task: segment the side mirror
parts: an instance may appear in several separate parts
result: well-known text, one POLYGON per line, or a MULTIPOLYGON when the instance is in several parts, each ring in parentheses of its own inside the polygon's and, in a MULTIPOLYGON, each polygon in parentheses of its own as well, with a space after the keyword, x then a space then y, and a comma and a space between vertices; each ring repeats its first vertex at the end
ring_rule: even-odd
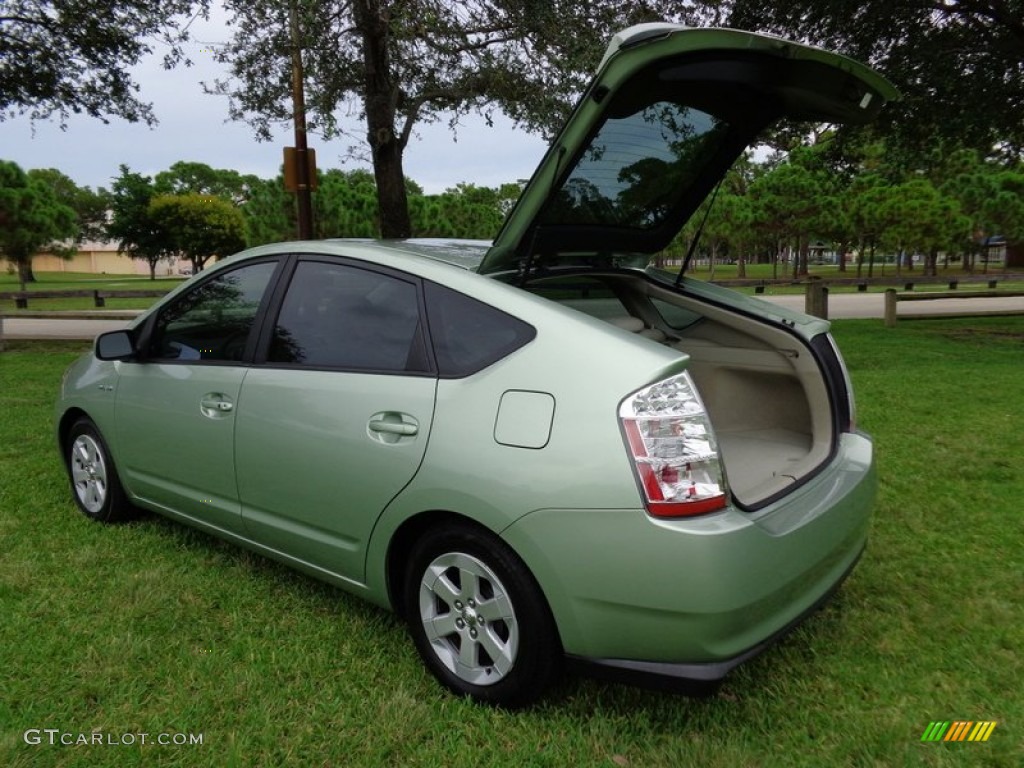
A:
POLYGON ((97 337, 95 347, 95 356, 101 360, 124 360, 133 357, 136 352, 134 348, 131 336, 128 331, 122 330, 105 332, 97 337))

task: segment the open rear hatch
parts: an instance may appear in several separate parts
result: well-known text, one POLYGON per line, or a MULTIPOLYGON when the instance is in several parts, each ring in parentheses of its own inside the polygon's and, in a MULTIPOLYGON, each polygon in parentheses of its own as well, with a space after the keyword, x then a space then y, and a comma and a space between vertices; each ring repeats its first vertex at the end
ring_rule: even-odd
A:
POLYGON ((864 123, 873 119, 883 104, 899 95, 890 84, 867 67, 845 57, 767 35, 724 29, 697 29, 657 22, 630 28, 614 37, 596 76, 534 174, 480 266, 480 273, 519 271, 538 263, 572 263, 582 257, 652 255, 664 249, 747 146, 779 118, 824 122, 864 123))

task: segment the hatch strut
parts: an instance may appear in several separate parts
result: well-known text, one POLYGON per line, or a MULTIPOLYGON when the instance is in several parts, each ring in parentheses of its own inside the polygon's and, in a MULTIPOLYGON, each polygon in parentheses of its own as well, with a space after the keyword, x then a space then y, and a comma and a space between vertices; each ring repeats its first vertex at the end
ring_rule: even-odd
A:
POLYGON ((709 214, 714 205, 718 193, 724 180, 724 176, 716 185, 710 198, 707 207, 696 232, 693 237, 686 255, 674 283, 675 287, 679 286, 699 242, 709 214))
MULTIPOLYGON (((557 190, 556 186, 563 168, 563 163, 567 153, 566 147, 560 144, 555 151, 557 157, 550 186, 538 210, 543 210, 554 196, 557 190)), ((520 267, 521 271, 521 278, 520 287, 524 287, 529 279, 529 274, 533 264, 539 225, 535 223, 532 228, 525 258, 520 267)))

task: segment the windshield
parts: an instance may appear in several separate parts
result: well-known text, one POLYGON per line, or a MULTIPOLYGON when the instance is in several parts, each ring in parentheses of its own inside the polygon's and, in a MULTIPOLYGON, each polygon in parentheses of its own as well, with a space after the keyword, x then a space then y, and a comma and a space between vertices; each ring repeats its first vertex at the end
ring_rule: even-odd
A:
POLYGON ((686 191, 717 151, 727 131, 726 123, 699 109, 670 101, 659 101, 644 106, 631 114, 606 120, 571 173, 541 216, 543 224, 600 225, 640 229, 649 229, 663 224, 682 193, 686 191))

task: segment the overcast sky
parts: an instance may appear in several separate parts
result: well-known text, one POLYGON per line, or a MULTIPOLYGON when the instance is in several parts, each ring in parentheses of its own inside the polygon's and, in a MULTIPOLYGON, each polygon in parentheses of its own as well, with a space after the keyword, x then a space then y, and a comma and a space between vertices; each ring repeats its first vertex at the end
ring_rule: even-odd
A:
MULTIPOLYGON (((54 167, 81 185, 109 188, 120 164, 150 176, 180 160, 202 162, 216 168, 226 168, 267 178, 276 176, 282 161, 282 147, 294 143, 290 125, 282 129, 272 142, 257 142, 246 124, 227 121, 227 99, 203 94, 200 82, 225 76, 225 70, 213 60, 210 43, 225 42, 229 37, 222 16, 208 22, 199 19, 189 28, 193 39, 186 49, 195 66, 166 71, 160 66, 161 48, 134 70, 135 79, 141 87, 141 98, 152 103, 159 123, 154 129, 116 119, 105 125, 96 118, 74 117, 63 131, 56 122, 31 122, 25 117, 0 122, 0 159, 12 160, 24 169, 54 167)), ((445 122, 420 126, 405 152, 405 174, 432 194, 464 181, 490 187, 530 176, 547 146, 540 137, 513 127, 512 122, 498 115, 491 129, 480 119, 468 118, 455 135, 445 122)), ((344 157, 351 140, 338 140, 328 143, 311 134, 308 142, 316 151, 320 169, 369 167, 344 157)), ((357 136, 365 131, 354 120, 350 128, 357 136)))

